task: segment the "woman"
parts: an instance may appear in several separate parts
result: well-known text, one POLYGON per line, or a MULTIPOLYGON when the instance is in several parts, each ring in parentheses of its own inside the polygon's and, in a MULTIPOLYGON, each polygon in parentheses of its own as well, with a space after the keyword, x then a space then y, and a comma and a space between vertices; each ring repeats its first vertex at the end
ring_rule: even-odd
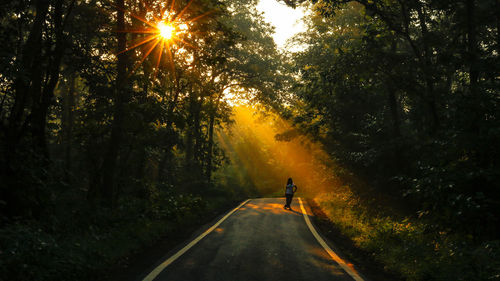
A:
POLYGON ((292 201, 293 195, 297 190, 297 187, 293 182, 292 178, 289 178, 287 182, 285 193, 286 199, 286 203, 284 207, 286 209, 292 210, 290 205, 292 201))

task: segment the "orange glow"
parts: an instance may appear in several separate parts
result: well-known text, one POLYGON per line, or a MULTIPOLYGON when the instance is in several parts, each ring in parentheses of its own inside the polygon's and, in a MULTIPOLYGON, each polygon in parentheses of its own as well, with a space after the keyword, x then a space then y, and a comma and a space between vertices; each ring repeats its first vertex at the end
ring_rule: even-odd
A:
POLYGON ((288 177, 292 177, 299 190, 298 196, 304 196, 306 192, 315 194, 328 190, 340 184, 340 180, 336 178, 332 172, 332 167, 336 167, 330 157, 322 148, 320 144, 314 142, 307 137, 294 132, 289 122, 272 113, 266 113, 266 117, 255 113, 259 109, 249 106, 233 107, 235 123, 229 128, 218 131, 218 142, 235 167, 236 172, 242 180, 251 182, 264 195, 283 196, 284 188, 288 177), (277 140, 276 136, 287 132, 295 136, 286 141, 277 140))
MULTIPOLYGON (((240 210, 249 210, 253 211, 246 214, 257 215, 264 213, 270 213, 280 215, 302 215, 302 214, 298 209, 296 210, 284 210, 283 208, 283 204, 282 202, 278 203, 264 203, 260 202, 259 204, 248 203, 244 206, 239 209, 240 210)), ((284 196, 281 200, 285 200, 284 196)))

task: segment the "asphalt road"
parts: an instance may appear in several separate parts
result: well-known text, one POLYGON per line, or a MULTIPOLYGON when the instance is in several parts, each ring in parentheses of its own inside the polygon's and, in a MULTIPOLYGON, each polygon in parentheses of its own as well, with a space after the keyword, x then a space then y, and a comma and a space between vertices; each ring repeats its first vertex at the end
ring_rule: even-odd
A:
POLYGON ((275 281, 312 280, 316 281, 349 280, 354 280, 327 252, 318 242, 307 225, 297 198, 293 198, 292 211, 283 209, 284 198, 267 198, 263 199, 253 199, 238 209, 212 231, 191 248, 186 251, 159 273, 153 280, 186 281, 235 280, 239 281, 252 280, 271 280, 275 281))

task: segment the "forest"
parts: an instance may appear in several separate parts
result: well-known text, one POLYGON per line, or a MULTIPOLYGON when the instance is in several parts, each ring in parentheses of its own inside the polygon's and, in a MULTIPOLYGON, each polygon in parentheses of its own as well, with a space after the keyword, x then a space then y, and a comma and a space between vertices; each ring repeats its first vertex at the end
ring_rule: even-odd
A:
POLYGON ((259 0, 17 0, 2 2, 0 12, 0 264, 0 280, 106 280, 105 267, 127 265, 127 260, 141 249, 203 223, 246 198, 280 196, 287 177, 293 174, 303 194, 318 204, 345 236, 401 280, 497 280, 500 276, 500 0, 281 0, 290 7, 307 7, 303 20, 308 28, 287 43, 301 48, 295 51, 282 51, 273 40, 274 28, 256 8, 259 0))

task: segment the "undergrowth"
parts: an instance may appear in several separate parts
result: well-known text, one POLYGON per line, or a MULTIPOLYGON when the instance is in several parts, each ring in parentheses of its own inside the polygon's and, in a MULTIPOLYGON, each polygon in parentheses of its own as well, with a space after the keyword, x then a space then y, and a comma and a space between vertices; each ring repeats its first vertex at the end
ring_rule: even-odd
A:
POLYGON ((85 202, 40 219, 25 220, 5 225, 0 229, 0 280, 94 280, 106 278, 107 269, 116 265, 132 254, 156 242, 189 226, 199 224, 201 219, 208 213, 221 208, 229 203, 228 197, 212 198, 203 198, 199 196, 162 191, 154 194, 146 199, 129 198, 120 200, 117 204, 119 207, 112 209, 89 205, 85 202))
POLYGON ((371 253, 375 260, 385 265, 388 270, 397 272, 408 280, 500 280, 500 241, 496 240, 477 243, 472 236, 440 229, 418 218, 400 217, 396 215, 388 215, 363 205, 362 201, 353 194, 348 187, 344 186, 334 191, 317 195, 314 199, 328 217, 344 235, 350 238, 356 246, 371 253))

